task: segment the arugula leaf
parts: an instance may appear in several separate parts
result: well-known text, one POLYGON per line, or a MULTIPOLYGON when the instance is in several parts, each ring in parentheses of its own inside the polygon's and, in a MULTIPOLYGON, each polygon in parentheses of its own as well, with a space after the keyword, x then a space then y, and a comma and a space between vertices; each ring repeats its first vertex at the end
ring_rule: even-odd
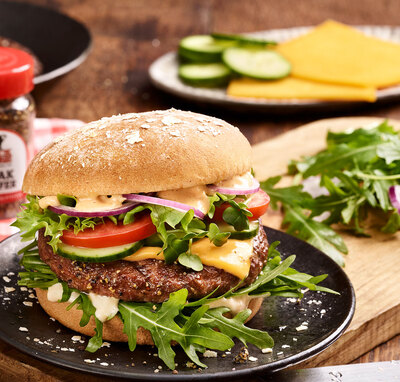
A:
POLYGON ((285 213, 283 224, 288 224, 287 232, 296 236, 308 242, 314 246, 320 249, 328 255, 339 264, 343 266, 344 264, 344 260, 340 252, 347 253, 348 251, 343 239, 334 230, 322 223, 318 222, 303 214, 301 207, 293 207, 288 205, 284 207, 285 213))
POLYGON ((361 128, 349 132, 335 133, 329 132, 327 136, 327 148, 314 156, 305 157, 299 161, 290 161, 287 173, 296 177, 296 182, 313 175, 321 177, 321 186, 326 188, 327 194, 314 198, 303 190, 301 185, 282 188, 276 187, 280 177, 273 177, 261 183, 261 188, 271 196, 271 207, 276 208, 282 205, 284 213, 284 222, 289 232, 309 242, 326 253, 343 266, 343 259, 340 252, 347 253, 347 249, 341 237, 333 231, 330 225, 339 224, 351 229, 355 235, 368 236, 361 224, 369 212, 374 214, 377 208, 386 213, 387 219, 382 232, 393 233, 400 229, 400 224, 388 197, 389 186, 400 184, 400 134, 385 122, 373 128, 361 128), (314 219, 320 216, 325 216, 322 222, 314 219))
MULTIPOLYGON (((150 331, 153 340, 158 350, 158 355, 171 370, 175 369, 175 353, 172 348, 171 341, 175 341, 180 344, 183 349, 190 359, 200 366, 205 367, 199 360, 196 354, 196 345, 204 346, 206 343, 208 348, 210 344, 209 338, 212 332, 199 328, 198 322, 207 309, 203 307, 199 308, 182 327, 177 324, 175 320, 185 305, 188 293, 185 288, 171 294, 169 300, 163 303, 159 309, 155 312, 148 308, 150 304, 119 302, 119 308, 124 324, 124 330, 128 337, 129 348, 132 352, 136 346, 136 331, 140 326, 150 331)), ((213 340, 212 344, 214 349, 221 350, 225 350, 233 346, 232 340, 224 334, 220 333, 216 336, 212 333, 213 340)))
POLYGON ((96 352, 102 346, 103 342, 102 338, 103 336, 103 322, 99 320, 95 317, 95 322, 96 326, 95 330, 95 334, 89 341, 87 346, 85 350, 88 351, 92 353, 96 352))
POLYGON ((390 234, 396 233, 400 228, 400 215, 398 211, 396 211, 391 214, 389 219, 384 227, 382 227, 382 232, 390 234))
MULTIPOLYGON (((281 262, 281 257, 277 247, 280 242, 275 242, 270 245, 268 255, 268 262, 253 285, 237 289, 240 285, 221 296, 215 298, 211 297, 217 290, 201 299, 187 303, 188 290, 184 289, 171 294, 169 300, 161 304, 129 302, 119 301, 119 314, 124 324, 124 331, 128 336, 130 351, 134 350, 136 346, 136 333, 138 328, 142 327, 149 330, 158 349, 159 355, 170 368, 174 369, 175 365, 174 359, 175 353, 171 346, 171 341, 177 341, 191 360, 201 367, 207 367, 199 359, 197 352, 204 352, 205 348, 220 350, 226 350, 234 345, 232 338, 236 337, 244 343, 252 343, 261 348, 270 347, 274 344, 268 333, 245 327, 244 322, 251 312, 247 309, 241 312, 232 318, 227 318, 223 315, 230 310, 226 308, 215 308, 209 309, 209 303, 223 297, 234 297, 245 294, 250 294, 255 296, 266 295, 272 295, 288 297, 302 297, 301 287, 335 293, 329 289, 316 285, 324 279, 327 275, 313 276, 300 273, 289 267, 295 259, 293 255, 281 262)), ((21 263, 29 271, 21 273, 20 285, 38 287, 45 289, 59 281, 48 265, 40 260, 37 250, 37 243, 33 241, 19 252, 23 255, 21 263)), ((85 327, 93 315, 96 325, 95 334, 89 341, 86 350, 94 352, 101 347, 103 324, 95 316, 95 309, 87 294, 82 293, 67 307, 67 311, 77 304, 82 313, 80 325, 85 327)), ((67 283, 63 283, 63 297, 61 301, 66 301, 75 289, 68 288, 67 283)))
POLYGON ((103 324, 95 315, 96 310, 87 294, 81 293, 77 301, 78 305, 77 309, 82 311, 82 316, 79 325, 82 327, 86 326, 89 322, 92 315, 96 323, 95 334, 89 341, 87 346, 85 350, 93 353, 97 351, 101 347, 103 343, 102 336, 103 328, 103 324))
POLYGON ((220 307, 211 309, 204 313, 204 318, 209 320, 204 323, 204 326, 211 328, 218 328, 223 333, 232 338, 236 336, 239 340, 246 345, 248 341, 261 349, 273 347, 274 342, 271 336, 266 332, 244 326, 244 323, 251 313, 251 309, 247 309, 240 312, 233 318, 228 318, 223 315, 231 310, 228 309, 230 308, 220 307))

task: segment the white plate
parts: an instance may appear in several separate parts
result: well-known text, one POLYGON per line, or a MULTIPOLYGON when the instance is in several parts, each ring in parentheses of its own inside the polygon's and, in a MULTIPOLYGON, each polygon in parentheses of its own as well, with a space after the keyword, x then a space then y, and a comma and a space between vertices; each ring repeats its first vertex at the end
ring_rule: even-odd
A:
MULTIPOLYGON (((149 69, 150 78, 153 84, 158 88, 179 97, 198 102, 215 104, 224 106, 231 109, 254 110, 261 110, 273 112, 292 112, 301 111, 309 109, 313 110, 317 109, 322 110, 351 108, 357 105, 366 104, 365 102, 342 101, 332 102, 309 100, 302 100, 294 99, 282 100, 247 98, 236 98, 228 96, 225 88, 197 88, 185 84, 178 78, 178 60, 176 52, 169 52, 153 62, 149 69)), ((314 27, 296 27, 298 28, 278 29, 253 33, 247 35, 251 36, 282 42, 295 38, 311 30, 314 27)), ((367 35, 376 37, 385 40, 400 43, 400 28, 387 26, 357 26, 355 27, 367 35)), ((388 101, 400 97, 400 85, 377 91, 377 102, 388 101)))

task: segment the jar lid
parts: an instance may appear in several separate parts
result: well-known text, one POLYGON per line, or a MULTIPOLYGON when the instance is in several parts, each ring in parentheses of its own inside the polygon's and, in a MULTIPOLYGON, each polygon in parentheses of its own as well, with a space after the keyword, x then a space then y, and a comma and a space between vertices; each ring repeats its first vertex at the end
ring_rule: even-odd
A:
POLYGON ((28 93, 34 88, 33 79, 33 58, 27 53, 17 49, 5 47, 0 47, 0 99, 5 99, 14 98, 28 93))

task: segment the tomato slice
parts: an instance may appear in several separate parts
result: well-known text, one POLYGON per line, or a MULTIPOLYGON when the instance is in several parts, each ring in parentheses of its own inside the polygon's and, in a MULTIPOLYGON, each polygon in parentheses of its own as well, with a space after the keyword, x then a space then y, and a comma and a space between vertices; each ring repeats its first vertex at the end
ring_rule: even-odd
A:
POLYGON ((93 229, 89 228, 82 231, 75 235, 73 229, 65 230, 61 238, 61 241, 66 244, 75 246, 91 248, 102 248, 122 245, 135 242, 146 238, 156 233, 156 228, 153 224, 150 215, 145 215, 140 217, 139 217, 131 224, 124 225, 120 222, 116 225, 110 220, 108 218, 104 224, 96 225, 93 229))
MULTIPOLYGON (((254 215, 251 217, 249 217, 249 220, 255 220, 261 217, 267 210, 270 202, 270 198, 268 194, 261 190, 258 191, 258 192, 250 196, 247 202, 248 210, 254 215)), ((214 215, 213 220, 219 221, 223 221, 223 213, 225 209, 229 207, 229 203, 225 203, 220 206, 216 208, 214 215)))

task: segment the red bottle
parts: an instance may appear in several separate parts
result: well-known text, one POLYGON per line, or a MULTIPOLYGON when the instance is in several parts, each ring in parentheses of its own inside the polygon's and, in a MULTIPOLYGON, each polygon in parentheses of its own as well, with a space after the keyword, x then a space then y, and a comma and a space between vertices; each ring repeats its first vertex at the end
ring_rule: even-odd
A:
POLYGON ((0 47, 0 219, 13 217, 19 212, 21 202, 26 198, 21 190, 23 177, 32 153, 31 142, 33 123, 35 116, 35 105, 30 93, 34 87, 33 80, 33 58, 25 52, 12 48, 0 47))

